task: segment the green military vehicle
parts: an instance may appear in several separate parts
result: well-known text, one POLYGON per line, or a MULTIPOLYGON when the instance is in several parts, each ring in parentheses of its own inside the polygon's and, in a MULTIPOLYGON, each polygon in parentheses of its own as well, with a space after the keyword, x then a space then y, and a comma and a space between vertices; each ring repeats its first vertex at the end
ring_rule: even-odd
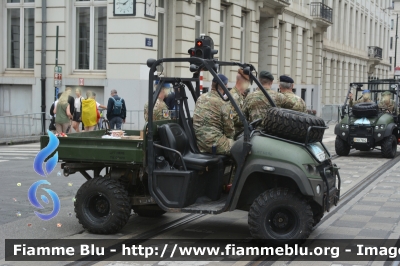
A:
MULTIPOLYGON (((140 131, 125 131, 128 136, 137 136, 137 139, 102 139, 108 130, 71 134, 67 137, 59 138, 58 155, 65 176, 80 172, 87 180, 77 192, 75 204, 76 216, 83 227, 93 233, 104 234, 116 233, 127 223, 132 209, 140 216, 160 216, 166 212, 198 213, 215 215, 237 209, 247 211, 250 232, 254 238, 287 242, 308 238, 313 226, 319 222, 326 211, 340 199, 340 178, 337 166, 332 161, 329 153, 322 141, 326 123, 315 116, 272 107, 267 114, 267 128, 256 130, 261 121, 257 120, 249 124, 229 92, 217 75, 216 69, 228 66, 242 68, 258 86, 274 107, 275 104, 255 76, 255 69, 252 65, 218 61, 207 55, 212 47, 211 39, 207 36, 196 39, 196 48, 190 49, 191 58, 181 58, 149 59, 147 63, 149 69, 148 97, 150 107, 154 105, 164 83, 173 83, 180 117, 172 120, 153 121, 153 108, 148 108, 148 122, 143 129, 144 136, 140 139, 140 131), (187 91, 196 102, 200 94, 199 70, 207 70, 218 82, 225 92, 220 98, 231 103, 244 125, 244 131, 238 138, 231 150, 231 157, 209 153, 199 153, 189 111, 187 91), (189 63, 193 78, 173 77, 158 77, 153 74, 165 62, 189 63), (233 183, 228 193, 223 187, 229 185, 232 176, 233 183), (153 94, 154 80, 160 81, 153 94), (88 170, 93 170, 93 176, 89 175, 88 170)), ((41 137, 41 148, 47 145, 49 137, 41 137)))
POLYGON ((368 102, 355 103, 352 107, 348 104, 349 99, 347 96, 342 107, 341 121, 336 125, 335 130, 336 137, 335 148, 337 155, 341 156, 345 156, 349 155, 351 149, 362 151, 369 151, 380 148, 382 156, 386 158, 393 158, 396 156, 398 140, 400 136, 399 127, 398 106, 399 84, 399 80, 375 80, 365 83, 351 83, 348 92, 348 96, 354 89, 356 93, 354 101, 360 98, 361 92, 369 89, 372 101, 368 102), (394 108, 390 110, 379 105, 383 92, 391 92, 391 101, 394 108))

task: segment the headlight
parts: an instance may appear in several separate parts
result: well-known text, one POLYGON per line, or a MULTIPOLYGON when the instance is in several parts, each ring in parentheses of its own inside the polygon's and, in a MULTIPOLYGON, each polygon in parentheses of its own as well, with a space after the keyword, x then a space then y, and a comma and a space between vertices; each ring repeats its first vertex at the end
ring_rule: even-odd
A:
POLYGON ((321 190, 321 186, 319 184, 318 186, 317 184, 316 189, 317 194, 320 194, 321 190))
POLYGON ((385 125, 380 125, 380 129, 384 129, 385 127, 385 125))
POLYGON ((349 127, 348 125, 345 126, 347 130, 349 127))
POLYGON ((379 126, 375 126, 375 130, 378 130, 379 128, 379 126))

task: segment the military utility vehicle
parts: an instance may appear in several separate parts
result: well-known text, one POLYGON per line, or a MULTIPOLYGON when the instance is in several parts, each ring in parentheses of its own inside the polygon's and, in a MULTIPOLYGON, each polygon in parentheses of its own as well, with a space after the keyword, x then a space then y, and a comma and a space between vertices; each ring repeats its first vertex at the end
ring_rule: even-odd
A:
MULTIPOLYGON (((324 121, 314 116, 272 107, 266 115, 266 129, 255 130, 262 120, 253 121, 249 124, 228 90, 218 77, 217 68, 222 73, 227 67, 241 68, 250 76, 251 82, 256 84, 274 107, 274 102, 257 79, 256 69, 252 65, 214 60, 213 40, 205 35, 195 40, 195 48, 189 50, 190 58, 178 58, 150 59, 146 62, 149 68, 148 99, 150 107, 154 105, 164 83, 173 83, 179 116, 174 120, 153 121, 153 108, 148 108, 148 122, 143 129, 144 135, 141 139, 139 130, 125 130, 127 135, 138 136, 138 139, 109 139, 101 138, 107 131, 99 131, 71 134, 65 138, 59 138, 58 156, 65 176, 80 172, 87 180, 77 192, 75 204, 76 216, 84 228, 93 233, 106 234, 116 233, 127 223, 132 210, 140 216, 159 216, 167 212, 199 213, 216 215, 237 209, 247 211, 250 234, 256 239, 268 239, 272 242, 288 242, 308 237, 313 227, 340 197, 340 178, 337 166, 332 161, 328 151, 321 141, 326 127, 324 121), (222 100, 230 102, 244 125, 244 130, 232 147, 230 156, 199 152, 188 105, 189 97, 196 101, 200 94, 199 70, 208 71, 211 77, 216 79, 226 95, 220 95, 222 100), (154 74, 161 65, 170 62, 181 64, 186 62, 194 77, 161 77, 154 74), (233 180, 229 192, 223 189, 227 185, 233 180), (154 80, 160 81, 153 94, 154 80), (88 170, 93 170, 93 175, 89 175, 88 170)), ((41 137, 41 148, 47 145, 49 137, 41 137)))
POLYGON ((337 155, 342 156, 347 156, 351 149, 362 151, 368 151, 380 148, 382 156, 386 158, 395 158, 400 135, 399 132, 399 115, 398 106, 399 80, 374 80, 366 83, 351 83, 349 87, 348 95, 355 89, 355 101, 362 97, 361 94, 364 90, 370 90, 371 101, 358 103, 351 107, 348 103, 350 97, 346 97, 344 104, 342 107, 341 121, 336 125, 335 130, 336 137, 335 148, 337 155), (383 92, 390 93, 391 103, 394 108, 390 110, 386 107, 380 104, 383 92))

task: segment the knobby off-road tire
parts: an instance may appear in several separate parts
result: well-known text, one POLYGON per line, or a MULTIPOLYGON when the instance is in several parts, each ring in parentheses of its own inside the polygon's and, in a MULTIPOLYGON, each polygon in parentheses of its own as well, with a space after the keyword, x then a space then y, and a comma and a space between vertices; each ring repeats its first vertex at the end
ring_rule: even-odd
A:
POLYGON ((285 188, 275 188, 266 191, 254 200, 248 215, 248 222, 251 235, 256 239, 267 239, 275 244, 289 243, 293 243, 303 239, 307 239, 311 232, 313 225, 313 213, 310 206, 302 196, 292 191, 285 188))
POLYGON ((318 213, 313 213, 313 222, 312 226, 314 227, 320 222, 324 215, 324 213, 320 212, 316 212, 318 213))
MULTIPOLYGON (((305 143, 308 129, 310 126, 314 126, 325 127, 325 123, 323 119, 307 114, 291 110, 278 108, 270 108, 267 112, 266 117, 264 122, 265 126, 264 131, 268 134, 290 140, 302 143, 305 143)), ((309 142, 317 142, 322 141, 325 129, 317 129, 313 128, 315 129, 311 129, 309 136, 309 142)))
POLYGON ((377 104, 373 102, 364 102, 366 103, 361 103, 355 104, 352 108, 352 112, 354 116, 359 117, 368 117, 377 116, 379 112, 379 109, 377 104))
POLYGON ((81 186, 76 195, 75 205, 75 212, 80 224, 90 232, 98 234, 111 234, 116 233, 125 226, 129 218, 131 210, 131 206, 127 192, 121 184, 116 180, 104 177, 98 177, 88 181, 81 186))
POLYGON ((336 136, 335 145, 335 150, 337 155, 340 156, 348 156, 350 152, 351 147, 350 146, 347 142, 343 140, 338 136, 336 136))
POLYGON ((395 136, 394 135, 390 135, 390 136, 385 138, 382 143, 381 146, 381 153, 384 158, 393 158, 396 156, 397 150, 397 140, 395 136))

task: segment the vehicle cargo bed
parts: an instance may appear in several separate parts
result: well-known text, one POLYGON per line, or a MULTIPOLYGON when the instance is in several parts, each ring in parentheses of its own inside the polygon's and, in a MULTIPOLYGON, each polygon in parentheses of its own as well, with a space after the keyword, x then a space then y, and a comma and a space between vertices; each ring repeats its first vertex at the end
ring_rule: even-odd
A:
MULTIPOLYGON (((103 139, 102 137, 105 133, 104 129, 98 131, 94 131, 68 134, 68 137, 60 137, 58 138, 60 142, 57 149, 58 153, 59 161, 70 162, 94 162, 111 163, 126 164, 139 163, 143 162, 144 155, 143 151, 144 147, 144 140, 142 139, 135 140, 129 139, 103 139)), ((140 131, 136 130, 125 130, 125 134, 128 136, 140 136, 140 131)), ((40 140, 41 149, 47 145, 49 140, 49 136, 42 136, 40 140)))

